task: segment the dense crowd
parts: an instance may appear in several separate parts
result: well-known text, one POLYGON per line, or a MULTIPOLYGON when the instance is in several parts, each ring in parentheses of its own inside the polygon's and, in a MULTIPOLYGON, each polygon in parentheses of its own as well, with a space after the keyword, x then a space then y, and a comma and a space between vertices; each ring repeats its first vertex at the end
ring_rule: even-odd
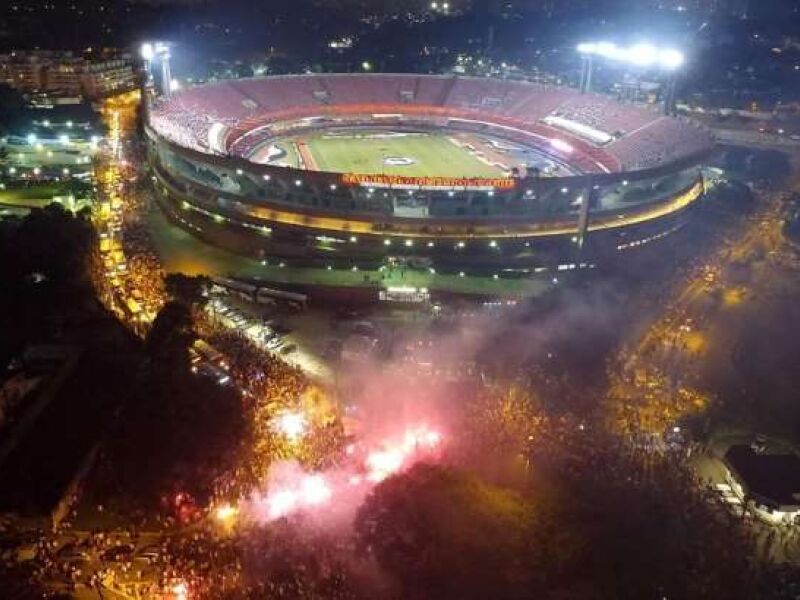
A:
POLYGON ((154 249, 148 232, 143 224, 125 224, 122 241, 122 247, 127 260, 127 271, 125 279, 126 294, 141 302, 146 313, 152 315, 156 314, 165 301, 164 274, 160 259, 154 249))
MULTIPOLYGON (((663 117, 655 111, 631 104, 624 104, 599 95, 585 96, 570 88, 503 80, 463 77, 425 77, 413 75, 372 75, 366 76, 313 75, 230 81, 179 92, 155 105, 151 112, 151 124, 158 133, 183 146, 208 152, 210 134, 215 123, 231 126, 252 127, 258 119, 267 120, 270 114, 299 114, 321 105, 377 105, 410 104, 448 108, 453 111, 476 110, 534 133, 553 135, 557 131, 539 122, 549 115, 562 117, 585 127, 591 127, 617 137, 601 149, 584 143, 586 154, 609 155, 625 170, 644 169, 710 148, 714 140, 709 131, 694 122, 663 117)), ((576 146, 583 144, 574 131, 570 142, 576 146)), ((579 160, 577 152, 571 160, 579 160)))
MULTIPOLYGON (((515 487, 535 511, 541 528, 531 550, 553 548, 558 569, 547 573, 543 562, 533 580, 551 597, 705 597, 747 598, 758 579, 750 561, 754 542, 743 525, 705 486, 698 485, 686 463, 686 447, 645 447, 615 431, 660 433, 685 415, 705 408, 708 400, 687 384, 678 386, 656 367, 645 368, 645 360, 656 358, 659 350, 640 350, 638 368, 618 368, 611 381, 612 432, 573 416, 551 417, 530 389, 543 382, 554 396, 567 384, 562 378, 541 368, 525 373, 503 373, 494 378, 469 378, 473 389, 461 396, 463 421, 451 431, 452 452, 444 454, 448 466, 471 472, 484 468, 501 484, 515 487), (600 595, 584 595, 586 588, 600 588, 600 595)), ((307 525, 302 514, 280 519, 267 526, 216 522, 211 506, 185 527, 169 516, 147 553, 137 531, 92 532, 67 551, 43 534, 36 547, 38 576, 70 587, 79 581, 90 587, 107 586, 129 594, 168 593, 177 598, 382 598, 417 582, 387 581, 385 575, 393 570, 359 542, 353 530, 322 533, 307 525)), ((256 346, 251 340, 196 311, 195 331, 223 354, 249 423, 245 456, 218 485, 215 501, 236 503, 264 484, 271 464, 292 457, 310 469, 322 469, 340 459, 347 438, 330 393, 315 386, 303 372, 256 346), (275 418, 287 410, 301 411, 308 419, 308 434, 300 441, 288 439, 274 429, 275 418)), ((145 229, 132 221, 124 226, 123 249, 128 261, 125 290, 156 312, 166 295, 163 272, 145 229)), ((401 531, 400 540, 409 544, 432 539, 439 523, 425 522, 423 531, 401 531)), ((769 533, 779 543, 789 543, 790 531, 769 533)), ((446 576, 458 579, 460 573, 444 564, 446 576)), ((432 386, 443 376, 429 373, 432 386)), ((623 352, 619 360, 626 364, 631 357, 623 352)), ((508 596, 508 590, 498 590, 497 597, 508 596)), ((423 548, 430 556, 436 547, 423 548)))

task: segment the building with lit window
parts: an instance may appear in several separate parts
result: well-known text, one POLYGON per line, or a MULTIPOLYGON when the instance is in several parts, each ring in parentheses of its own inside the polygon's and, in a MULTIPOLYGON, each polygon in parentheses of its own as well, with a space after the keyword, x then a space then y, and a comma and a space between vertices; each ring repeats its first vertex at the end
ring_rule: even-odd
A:
POLYGON ((727 469, 727 479, 737 496, 751 503, 756 510, 772 520, 791 522, 800 515, 800 458, 796 454, 764 452, 757 452, 749 445, 734 445, 729 448, 724 457, 724 464, 727 469))
POLYGON ((67 96, 79 96, 93 100, 135 89, 137 82, 133 62, 129 56, 104 57, 106 56, 88 57, 67 52, 35 51, 16 51, 6 54, 0 55, 0 81, 24 93, 44 93, 67 96))

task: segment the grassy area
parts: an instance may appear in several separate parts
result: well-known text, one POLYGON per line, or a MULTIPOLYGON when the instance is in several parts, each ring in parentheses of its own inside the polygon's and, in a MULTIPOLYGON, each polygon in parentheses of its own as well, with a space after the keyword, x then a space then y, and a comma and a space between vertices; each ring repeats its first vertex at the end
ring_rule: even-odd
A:
POLYGON ((295 141, 291 138, 286 138, 268 142, 256 148, 249 156, 250 160, 255 160, 255 162, 295 168, 300 168, 301 164, 296 148, 295 141), (282 157, 271 162, 267 163, 264 157, 268 148, 273 146, 282 149, 286 154, 282 157))
MULTIPOLYGON (((86 195, 87 190, 80 187, 62 183, 43 183, 41 184, 21 186, 0 191, 0 206, 29 209, 36 208, 41 208, 53 202, 55 196, 64 197, 71 195, 80 198, 86 195)), ((75 207, 76 211, 83 206, 84 202, 78 201, 75 207)))
POLYGON ((0 205, 29 208, 40 208, 52 202, 53 197, 59 195, 66 195, 70 192, 58 184, 45 184, 17 187, 0 191, 0 205))
POLYGON ((259 261, 232 253, 203 242, 185 231, 171 224, 161 212, 156 210, 148 215, 148 224, 155 245, 167 272, 179 272, 191 275, 230 275, 245 278, 257 278, 278 283, 351 287, 374 287, 379 280, 383 286, 399 285, 421 287, 437 290, 468 294, 480 294, 502 296, 538 295, 549 288, 550 284, 540 279, 495 279, 488 277, 460 277, 456 275, 432 274, 425 270, 413 271, 407 270, 402 277, 396 272, 391 278, 380 280, 384 274, 375 270, 330 270, 319 268, 302 268, 280 267, 276 264, 262 265, 259 261))
POLYGON ((368 174, 386 174, 416 176, 481 177, 492 177, 503 176, 502 171, 483 162, 449 140, 447 136, 435 134, 415 134, 393 137, 363 137, 376 132, 361 132, 357 135, 323 134, 310 137, 305 140, 321 171, 354 172, 368 174), (384 164, 387 157, 412 159, 414 164, 397 166, 384 164))

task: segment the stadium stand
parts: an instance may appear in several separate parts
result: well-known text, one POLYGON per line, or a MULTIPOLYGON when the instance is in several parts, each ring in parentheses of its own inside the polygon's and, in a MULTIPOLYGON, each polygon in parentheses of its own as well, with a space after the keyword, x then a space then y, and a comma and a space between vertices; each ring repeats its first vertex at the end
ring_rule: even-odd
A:
MULTIPOLYGON (((536 136, 564 139, 588 157, 591 164, 605 163, 602 153, 613 156, 618 168, 632 170, 652 167, 699 152, 713 145, 713 137, 709 131, 690 121, 661 116, 652 110, 596 94, 584 95, 570 88, 487 78, 443 76, 372 74, 325 74, 321 75, 299 75, 233 80, 183 90, 166 99, 157 100, 150 110, 150 123, 159 134, 183 146, 210 153, 208 130, 216 123, 237 129, 237 141, 246 131, 281 120, 317 116, 313 108, 324 105, 335 113, 337 106, 353 108, 360 105, 366 111, 410 111, 409 105, 417 105, 416 114, 431 106, 431 114, 441 118, 453 114, 527 131, 536 136), (592 130, 608 135, 581 135, 592 130), (603 152, 592 150, 592 146, 604 146, 603 152)), ((236 148, 236 154, 242 156, 269 135, 267 130, 244 140, 236 148)))
POLYGON ((637 170, 653 167, 670 162, 682 156, 686 156, 696 153, 713 144, 713 136, 709 131, 696 123, 685 119, 676 119, 661 117, 638 130, 635 135, 626 136, 611 144, 608 148, 620 161, 623 170, 637 170))
POLYGON ((594 94, 567 98, 552 114, 564 118, 571 120, 615 136, 620 136, 637 129, 659 118, 659 114, 628 104, 623 104, 606 97, 594 94))

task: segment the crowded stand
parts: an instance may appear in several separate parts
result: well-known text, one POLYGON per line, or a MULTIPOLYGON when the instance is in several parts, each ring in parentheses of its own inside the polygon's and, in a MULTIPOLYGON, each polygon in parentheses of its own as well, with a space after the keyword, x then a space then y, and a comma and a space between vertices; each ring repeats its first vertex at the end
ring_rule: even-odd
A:
POLYGON ((414 102, 423 105, 440 105, 444 103, 445 95, 449 91, 448 86, 449 80, 444 78, 434 77, 416 77, 414 88, 414 102))
POLYGON ((546 86, 534 84, 523 84, 528 88, 534 87, 537 91, 535 94, 527 93, 523 94, 516 102, 509 107, 507 114, 512 117, 525 121, 537 121, 544 117, 556 109, 568 98, 573 96, 575 92, 568 88, 552 86, 546 86))
POLYGON ((239 91, 257 104, 259 111, 270 111, 279 110, 289 107, 312 105, 316 103, 315 97, 321 98, 326 93, 326 89, 317 78, 302 76, 281 76, 269 85, 265 85, 265 79, 244 79, 225 83, 219 87, 224 88, 229 86, 239 91))
POLYGON ((624 170, 636 170, 656 167, 682 155, 691 155, 713 144, 713 137, 709 131, 690 120, 662 117, 642 128, 633 136, 626 136, 612 143, 608 148, 620 161, 624 170))
POLYGON ((623 136, 659 118, 659 114, 654 112, 642 109, 629 104, 623 104, 606 97, 594 94, 588 94, 575 97, 571 97, 562 103, 552 114, 593 128, 615 136, 623 136))
MULTIPOLYGON (((607 151, 624 169, 633 170, 657 166, 712 148, 713 139, 710 133, 697 125, 674 118, 659 116, 658 112, 596 94, 582 94, 570 88, 484 78, 381 74, 369 75, 298 75, 236 80, 191 88, 155 102, 150 111, 150 124, 157 133, 182 146, 209 153, 222 151, 209 141, 209 131, 216 125, 240 129, 240 133, 281 120, 336 115, 336 107, 363 106, 365 111, 402 111, 404 105, 415 105, 417 114, 421 107, 431 107, 431 114, 467 114, 472 118, 483 118, 537 134, 558 134, 578 149, 587 143, 607 151)), ((238 148, 236 154, 246 156, 238 148)))

